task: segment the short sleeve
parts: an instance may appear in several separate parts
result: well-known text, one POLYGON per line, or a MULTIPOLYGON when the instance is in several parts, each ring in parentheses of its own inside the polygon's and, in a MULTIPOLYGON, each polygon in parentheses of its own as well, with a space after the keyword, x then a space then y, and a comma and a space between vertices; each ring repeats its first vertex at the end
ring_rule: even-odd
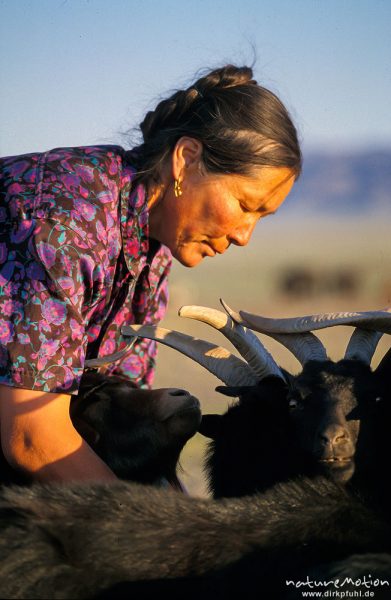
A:
POLYGON ((60 393, 76 393, 83 370, 87 341, 85 326, 85 311, 94 299, 94 262, 85 243, 79 235, 62 223, 49 220, 20 220, 15 229, 7 232, 7 241, 3 243, 3 249, 6 254, 1 272, 2 295, 0 299, 1 318, 0 323, 1 338, 0 373, 0 383, 35 390, 60 393))

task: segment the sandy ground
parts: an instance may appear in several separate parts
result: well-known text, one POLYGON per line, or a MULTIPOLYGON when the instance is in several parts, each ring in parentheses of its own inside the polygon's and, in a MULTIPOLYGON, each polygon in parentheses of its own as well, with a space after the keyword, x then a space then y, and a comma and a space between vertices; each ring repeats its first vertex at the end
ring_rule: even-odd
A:
MULTIPOLYGON (((247 248, 231 248, 226 255, 204 260, 202 264, 193 269, 187 269, 178 264, 174 265, 170 281, 170 301, 168 313, 161 325, 225 346, 235 352, 228 341, 207 325, 178 317, 177 312, 180 306, 187 304, 199 304, 220 309, 219 298, 223 297, 233 308, 239 308, 267 316, 294 316, 341 310, 375 310, 391 305, 391 238, 387 222, 350 221, 340 222, 326 221, 309 222, 299 225, 292 222, 287 223, 275 217, 260 224, 258 231, 247 248), (310 273, 314 283, 306 294, 288 294, 281 289, 287 274, 299 268, 310 273), (342 273, 352 275, 354 286, 341 291, 335 283, 342 273)), ((214 391, 220 381, 194 362, 172 349, 160 346, 155 387, 179 387, 189 390, 200 399, 203 412, 224 412, 231 400, 214 391)), ((186 446, 181 460, 184 471, 182 478, 192 495, 207 496, 207 488, 202 469, 206 440, 198 433, 186 446)), ((349 327, 338 327, 320 332, 319 336, 326 346, 330 358, 336 360, 342 357, 352 331, 349 327)), ((301 369, 299 363, 287 350, 272 340, 260 335, 262 341, 280 365, 295 373, 301 369)), ((390 345, 390 336, 383 336, 373 360, 374 366, 390 345)))

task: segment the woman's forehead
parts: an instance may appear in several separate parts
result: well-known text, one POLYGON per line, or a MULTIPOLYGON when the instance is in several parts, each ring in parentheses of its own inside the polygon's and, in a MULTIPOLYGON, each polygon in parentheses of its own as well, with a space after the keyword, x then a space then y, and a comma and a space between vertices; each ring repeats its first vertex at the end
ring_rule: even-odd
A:
POLYGON ((268 201, 280 196, 285 197, 289 192, 294 182, 294 174, 290 169, 282 167, 267 167, 259 169, 257 173, 251 176, 232 175, 228 176, 226 181, 233 192, 241 197, 255 200, 259 203, 268 201))

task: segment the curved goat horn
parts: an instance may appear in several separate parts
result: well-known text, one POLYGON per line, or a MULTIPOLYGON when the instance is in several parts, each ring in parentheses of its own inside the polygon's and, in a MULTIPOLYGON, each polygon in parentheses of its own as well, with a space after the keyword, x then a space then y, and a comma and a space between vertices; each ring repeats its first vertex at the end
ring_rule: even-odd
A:
POLYGON ((243 361, 232 354, 227 350, 203 340, 194 338, 185 334, 155 326, 139 325, 134 325, 130 326, 123 326, 120 331, 124 337, 142 337, 154 340, 162 343, 179 351, 197 362, 208 370, 228 386, 256 385, 257 378, 248 365, 243 361))
POLYGON ((117 361, 121 359, 128 354, 131 350, 133 346, 136 341, 136 338, 132 338, 126 345, 123 349, 117 352, 100 358, 90 359, 85 360, 85 367, 90 368, 101 367, 112 363, 117 361))
MULTIPOLYGON (((235 322, 247 325, 247 326, 274 339, 286 347, 299 361, 303 365, 309 360, 327 360, 326 350, 321 342, 316 336, 309 332, 297 334, 293 333, 274 333, 253 324, 243 318, 242 313, 238 313, 234 311, 221 299, 220 301, 225 310, 235 322)), ((268 321, 273 321, 273 319, 265 319, 268 321)))
POLYGON ((252 369, 259 379, 272 375, 283 378, 282 372, 272 357, 259 340, 251 331, 238 324, 229 316, 220 311, 210 308, 192 305, 181 307, 178 312, 179 316, 191 318, 205 323, 220 331, 236 348, 252 369))
POLYGON ((257 330, 261 330, 265 333, 297 333, 306 332, 339 325, 350 325, 362 328, 367 330, 378 331, 385 333, 391 333, 391 309, 386 309, 381 311, 345 312, 328 313, 292 318, 273 319, 267 318, 242 311, 238 315, 238 322, 257 330))
POLYGON ((379 341, 383 334, 382 332, 364 330, 357 327, 354 331, 349 341, 344 358, 347 359, 360 360, 370 365, 374 353, 379 341))

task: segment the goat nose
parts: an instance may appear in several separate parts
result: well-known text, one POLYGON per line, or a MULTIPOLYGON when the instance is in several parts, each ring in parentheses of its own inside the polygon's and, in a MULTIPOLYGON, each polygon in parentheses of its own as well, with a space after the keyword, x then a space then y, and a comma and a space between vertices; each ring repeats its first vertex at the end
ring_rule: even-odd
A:
POLYGON ((348 433, 344 427, 340 425, 331 425, 319 433, 319 437, 322 444, 326 446, 327 445, 337 445, 344 442, 349 438, 348 433))
POLYGON ((180 389, 173 389, 169 391, 169 393, 171 396, 180 397, 186 397, 190 395, 186 390, 180 389))
POLYGON ((200 411, 200 404, 198 400, 188 392, 184 390, 176 388, 163 388, 165 389, 155 390, 158 394, 158 401, 156 405, 156 415, 158 419, 163 421, 172 417, 186 410, 200 411))

